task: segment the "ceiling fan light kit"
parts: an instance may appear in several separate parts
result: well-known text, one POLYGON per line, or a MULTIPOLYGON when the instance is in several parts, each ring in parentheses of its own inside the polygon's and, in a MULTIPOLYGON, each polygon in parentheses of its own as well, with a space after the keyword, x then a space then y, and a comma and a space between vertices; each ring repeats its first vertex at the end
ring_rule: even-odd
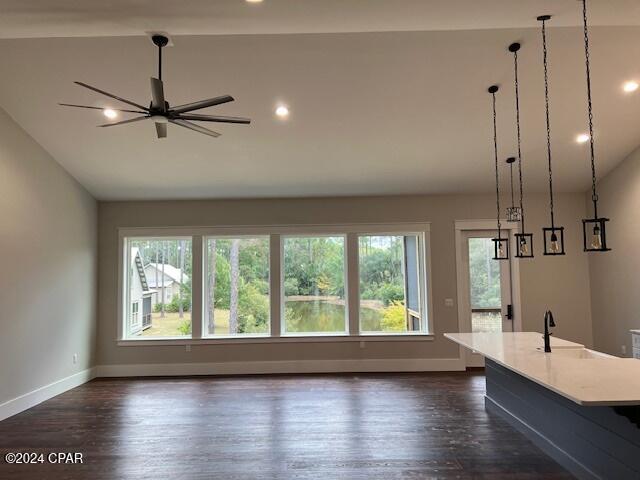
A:
MULTIPOLYGON (((167 124, 177 125, 215 138, 222 134, 193 122, 210 122, 221 123, 250 124, 250 119, 241 117, 217 116, 192 113, 197 110, 224 104, 235 100, 229 95, 224 95, 187 104, 171 107, 164 94, 164 85, 162 79, 162 49, 170 43, 169 37, 163 34, 152 34, 151 39, 158 49, 158 78, 151 77, 150 82, 152 99, 148 107, 126 99, 79 81, 73 83, 126 104, 136 109, 109 109, 117 112, 142 114, 140 116, 116 122, 102 124, 98 127, 112 127, 146 120, 150 120, 155 123, 157 138, 167 138, 167 124)), ((100 110, 105 108, 67 103, 59 103, 63 106, 100 110)))

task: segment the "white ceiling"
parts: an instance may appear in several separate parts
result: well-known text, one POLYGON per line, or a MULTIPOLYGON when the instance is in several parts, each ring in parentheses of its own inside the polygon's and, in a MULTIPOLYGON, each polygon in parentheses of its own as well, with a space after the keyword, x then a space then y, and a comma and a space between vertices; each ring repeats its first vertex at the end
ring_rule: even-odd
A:
MULTIPOLYGON (((530 27, 536 25, 536 16, 545 13, 554 14, 554 24, 558 26, 577 26, 581 20, 579 5, 576 0, 265 0, 259 4, 248 4, 243 0, 106 0, 102 1, 74 0, 0 0, 0 38, 47 37, 126 36, 140 35, 148 30, 166 30, 176 35, 317 33, 329 33, 397 31, 461 30, 530 27)), ((591 20, 594 25, 640 25, 640 3, 636 0, 590 0, 591 20)))
MULTIPOLYGON (((218 125, 222 137, 215 139, 170 125, 168 139, 156 140, 153 125, 145 122, 107 129, 94 128, 104 120, 100 113, 58 107, 57 101, 100 106, 118 105, 71 83, 76 79, 144 104, 150 100, 149 77, 155 74, 156 52, 145 37, 0 39, 0 105, 69 171, 99 199, 207 198, 482 192, 492 191, 492 148, 489 85, 495 82, 503 86, 498 95, 500 159, 514 154, 512 59, 505 47, 514 40, 522 41, 521 62, 523 145, 527 189, 541 191, 547 187, 542 71, 538 28, 525 28, 536 13, 572 11, 572 23, 579 21, 579 2, 487 1, 480 10, 477 1, 268 1, 256 6, 240 1, 189 2, 189 17, 169 14, 178 2, 157 1, 156 15, 147 18, 143 13, 150 2, 104 2, 105 7, 85 6, 88 2, 46 2, 50 5, 76 4, 89 11, 79 14, 70 7, 47 14, 33 2, 1 2, 0 30, 4 36, 127 35, 147 30, 169 30, 176 45, 166 51, 164 76, 166 97, 173 105, 229 93, 237 101, 201 112, 252 117, 252 125, 218 125), (385 23, 397 30, 430 29, 438 31, 336 34, 180 36, 176 34, 269 31, 332 31, 382 29, 385 23), (292 115, 285 123, 273 117, 274 106, 280 101, 290 104, 292 115), (421 25, 415 17, 425 3, 435 8, 421 25), (207 15, 223 12, 230 21, 206 24, 207 15), (285 6, 292 8, 283 20, 265 13, 285 6), (237 12, 251 8, 265 12, 264 23, 253 11, 243 17, 237 12), (22 21, 18 9, 28 12, 33 23, 22 21), (518 23, 515 29, 491 28, 518 23), (534 6, 552 5, 549 11, 534 6)), ((640 77, 640 26, 593 28, 592 53, 598 163, 600 172, 608 171, 640 143, 640 93, 625 96, 620 89, 623 80, 640 77)), ((584 59, 581 30, 574 28, 549 28, 551 96, 555 185, 561 191, 587 190, 589 183, 588 148, 574 142, 575 135, 586 130, 584 59)), ((638 2, 620 0, 621 9, 603 8, 603 2, 592 2, 602 24, 638 23, 638 2)))

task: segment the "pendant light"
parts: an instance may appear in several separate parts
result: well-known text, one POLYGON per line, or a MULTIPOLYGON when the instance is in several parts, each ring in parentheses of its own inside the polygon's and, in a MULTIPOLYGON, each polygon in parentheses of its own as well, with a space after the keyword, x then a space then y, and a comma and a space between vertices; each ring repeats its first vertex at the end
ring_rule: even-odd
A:
POLYGON ((551 226, 543 228, 544 251, 544 255, 565 255, 564 240, 564 227, 560 227, 556 226, 554 216, 553 187, 552 167, 551 138, 549 104, 548 72, 547 57, 546 28, 546 22, 551 18, 550 14, 537 17, 537 20, 542 22, 543 59, 544 71, 545 97, 546 129, 547 127, 547 150, 549 181, 550 203, 550 214, 551 226))
POLYGON ((582 0, 583 8, 584 36, 587 89, 590 156, 592 179, 592 199, 594 215, 592 219, 583 219, 583 239, 584 251, 591 252, 602 252, 611 250, 607 247, 606 238, 606 223, 610 219, 598 217, 598 198, 596 187, 597 182, 595 168, 594 138, 593 127, 593 119, 590 72, 589 45, 588 29, 586 0, 582 0))
POLYGON ((523 195, 523 184, 522 165, 521 142, 520 115, 519 92, 518 63, 518 52, 521 46, 520 43, 512 43, 509 47, 509 51, 514 54, 514 76, 515 98, 517 142, 519 187, 520 221, 520 231, 515 234, 516 242, 516 252, 515 256, 518 258, 533 258, 533 233, 526 233, 525 226, 525 221, 523 195))
POLYGON ((511 206, 506 208, 506 215, 507 221, 512 222, 519 222, 521 219, 521 208, 515 205, 514 189, 513 180, 513 163, 515 163, 516 159, 515 157, 510 157, 505 161, 509 167, 510 171, 510 184, 511 202, 511 206))
POLYGON ((493 238, 492 241, 494 244, 494 260, 509 260, 509 243, 508 238, 502 238, 502 233, 500 217, 499 179, 498 156, 497 137, 496 104, 496 95, 495 95, 499 88, 497 85, 493 85, 487 90, 492 96, 493 118, 493 130, 494 152, 495 171, 496 191, 497 230, 498 234, 497 238, 493 238))

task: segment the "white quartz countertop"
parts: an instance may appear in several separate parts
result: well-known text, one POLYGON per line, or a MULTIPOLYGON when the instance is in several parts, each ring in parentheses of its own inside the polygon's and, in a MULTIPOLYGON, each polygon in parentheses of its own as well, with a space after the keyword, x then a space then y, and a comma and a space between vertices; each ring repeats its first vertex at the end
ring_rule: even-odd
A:
POLYGON ((620 358, 590 350, 579 344, 557 338, 551 337, 551 353, 544 353, 542 334, 535 332, 507 332, 503 333, 444 333, 445 337, 533 381, 578 404, 588 406, 640 405, 640 360, 629 358, 620 358))

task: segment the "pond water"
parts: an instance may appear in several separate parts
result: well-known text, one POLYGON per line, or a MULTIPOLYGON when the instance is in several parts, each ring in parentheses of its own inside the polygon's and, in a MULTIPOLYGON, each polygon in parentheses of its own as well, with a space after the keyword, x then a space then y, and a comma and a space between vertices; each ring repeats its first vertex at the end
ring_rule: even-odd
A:
MULTIPOLYGON (((310 301, 286 301, 285 306, 286 332, 343 332, 345 327, 345 306, 331 302, 314 300, 310 301)), ((360 308, 361 326, 361 331, 379 331, 381 328, 380 324, 383 316, 382 311, 369 308, 360 308)))

